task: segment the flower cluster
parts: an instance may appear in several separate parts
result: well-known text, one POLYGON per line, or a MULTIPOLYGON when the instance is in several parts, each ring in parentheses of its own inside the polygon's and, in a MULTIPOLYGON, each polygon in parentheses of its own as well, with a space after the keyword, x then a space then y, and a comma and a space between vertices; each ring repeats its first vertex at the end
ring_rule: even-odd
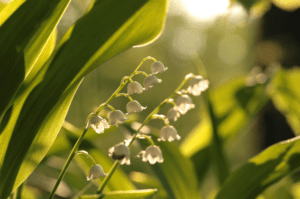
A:
MULTIPOLYGON (((153 58, 147 56, 142 62, 134 72, 129 76, 125 76, 122 80, 120 85, 116 92, 108 99, 110 100, 116 97, 123 96, 127 97, 129 101, 126 106, 127 113, 125 114, 120 110, 115 110, 115 108, 108 104, 109 100, 105 103, 100 105, 96 113, 91 114, 88 118, 87 128, 91 127, 96 133, 101 134, 105 132, 103 131, 113 125, 119 126, 118 125, 124 122, 129 119, 124 116, 127 115, 140 112, 147 108, 142 106, 138 101, 134 100, 131 96, 135 94, 135 93, 140 94, 149 89, 153 87, 154 85, 162 82, 162 80, 157 78, 155 74, 164 72, 168 69, 159 61, 157 61, 153 58), (151 58, 154 62, 151 66, 151 74, 147 74, 146 72, 142 71, 138 71, 138 69, 143 62, 143 61, 151 58), (138 82, 132 80, 132 77, 137 74, 142 74, 146 77, 143 82, 143 86, 138 82), (105 119, 98 115, 105 106, 111 109, 111 112, 108 114, 107 119, 105 119), (129 83, 127 86, 127 93, 118 93, 127 83, 128 81, 129 83)), ((129 142, 123 142, 114 146, 109 149, 109 156, 113 159, 118 161, 121 165, 125 164, 130 165, 130 151, 128 146, 129 142)), ((88 180, 95 179, 99 178, 100 176, 105 177, 106 175, 100 165, 94 164, 90 169, 88 180)), ((153 149, 148 152, 146 151, 144 160, 151 156, 153 149)), ((163 160, 161 157, 157 162, 162 162, 163 160)), ((156 162, 152 157, 151 162, 156 162)))
MULTIPOLYGON (((185 114, 196 106, 189 95, 198 96, 207 89, 209 85, 209 81, 198 75, 188 74, 178 88, 173 93, 170 97, 165 100, 155 109, 150 113, 143 123, 137 130, 133 138, 117 144, 109 149, 109 156, 113 159, 117 161, 122 165, 131 165, 130 154, 130 147, 136 139, 147 139, 150 144, 146 149, 141 151, 137 156, 142 158, 142 162, 149 162, 150 164, 161 163, 164 161, 162 152, 159 146, 155 145, 151 137, 142 133, 141 130, 151 119, 158 119, 164 122, 164 126, 160 130, 158 141, 165 141, 172 142, 176 140, 180 140, 181 138, 176 129, 173 125, 170 125, 170 121, 176 122, 180 116, 185 114), (166 115, 161 114, 157 114, 164 104, 171 104, 172 106, 168 111, 166 115), (189 79, 190 83, 186 90, 182 89, 182 88, 189 79)), ((151 66, 151 74, 142 71, 138 71, 139 66, 130 76, 127 76, 122 79, 120 87, 116 91, 109 100, 115 97, 123 96, 127 97, 129 101, 126 106, 127 113, 125 114, 120 110, 116 110, 108 104, 109 101, 101 105, 96 113, 89 116, 87 126, 92 128, 99 134, 112 125, 118 126, 118 124, 123 123, 129 119, 124 116, 142 111, 147 108, 143 106, 137 101, 130 97, 135 94, 140 94, 151 88, 156 84, 163 82, 155 76, 155 74, 164 72, 168 69, 160 62, 152 58, 156 61, 151 66), (105 107, 109 107, 112 111, 108 115, 108 121, 97 114, 105 107), (132 77, 137 74, 142 74, 146 77, 143 82, 143 86, 138 82, 132 80, 132 77), (118 93, 128 81, 129 83, 127 86, 127 93, 118 93)), ((101 176, 105 177, 106 175, 101 166, 95 163, 95 165, 91 167, 88 180, 99 178, 101 176)))

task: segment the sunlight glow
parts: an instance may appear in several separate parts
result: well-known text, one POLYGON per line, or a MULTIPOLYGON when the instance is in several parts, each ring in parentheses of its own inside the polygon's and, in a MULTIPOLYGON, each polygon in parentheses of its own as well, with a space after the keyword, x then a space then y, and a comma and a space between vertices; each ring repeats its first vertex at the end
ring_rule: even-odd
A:
POLYGON ((211 20, 213 19, 220 14, 222 14, 228 7, 230 3, 229 0, 208 0, 210 1, 204 0, 184 0, 183 3, 190 15, 196 19, 203 20, 211 20))

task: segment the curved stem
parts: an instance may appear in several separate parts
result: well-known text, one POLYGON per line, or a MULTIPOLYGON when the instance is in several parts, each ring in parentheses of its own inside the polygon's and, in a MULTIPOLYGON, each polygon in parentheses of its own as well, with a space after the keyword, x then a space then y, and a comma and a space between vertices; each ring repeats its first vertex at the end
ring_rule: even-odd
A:
POLYGON ((137 135, 137 138, 142 139, 147 139, 147 140, 153 147, 155 145, 151 137, 152 136, 142 135, 137 135))
POLYGON ((130 101, 133 101, 133 98, 129 95, 126 93, 118 93, 116 96, 116 97, 123 96, 127 97, 130 101))
POLYGON ((167 119, 165 115, 154 114, 151 118, 152 119, 159 119, 163 121, 165 125, 167 125, 168 127, 169 123, 168 117, 167 119))
POLYGON ((86 151, 82 150, 79 151, 78 152, 77 150, 76 155, 84 154, 82 155, 87 155, 88 159, 89 157, 93 162, 95 166, 97 164, 93 157, 86 151))
POLYGON ((135 75, 136 74, 142 74, 146 77, 150 76, 145 72, 141 71, 137 71, 133 74, 135 75))

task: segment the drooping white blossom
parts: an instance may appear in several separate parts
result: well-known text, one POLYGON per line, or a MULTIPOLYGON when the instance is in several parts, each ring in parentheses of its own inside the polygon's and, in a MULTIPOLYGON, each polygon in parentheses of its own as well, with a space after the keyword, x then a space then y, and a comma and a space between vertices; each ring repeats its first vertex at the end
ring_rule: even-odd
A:
POLYGON ((176 106, 174 107, 169 109, 168 113, 167 114, 167 118, 170 120, 177 121, 177 120, 180 116, 180 114, 177 107, 176 106))
POLYGON ((145 90, 147 90, 154 86, 154 85, 162 82, 162 80, 157 78, 156 76, 150 75, 149 76, 145 78, 143 84, 145 88, 145 90))
POLYGON ((172 126, 171 125, 169 126, 164 126, 160 131, 160 138, 158 138, 158 141, 166 141, 166 140, 170 142, 171 142, 175 140, 180 140, 181 138, 178 134, 177 130, 172 126))
POLYGON ((141 105, 138 101, 134 100, 129 102, 128 102, 126 106, 127 114, 131 114, 133 113, 140 112, 148 107, 145 107, 141 106, 141 105))
POLYGON ((110 128, 110 126, 107 121, 107 120, 102 118, 102 117, 95 115, 93 115, 90 119, 88 125, 88 126, 92 127, 95 131, 95 132, 99 134, 104 133, 104 129, 110 128))
POLYGON ((116 125, 117 127, 119 123, 123 123, 127 120, 129 119, 127 118, 126 118, 123 112, 119 110, 114 110, 116 111, 111 112, 108 117, 109 119, 109 121, 111 125, 116 125))
POLYGON ((156 162, 161 163, 164 161, 162 154, 162 153, 159 147, 154 145, 155 146, 149 146, 144 150, 140 152, 140 153, 142 157, 142 161, 147 162, 148 160, 150 164, 155 164, 156 162))
POLYGON ((144 89, 141 84, 136 81, 132 81, 134 82, 129 83, 127 87, 127 94, 130 95, 134 94, 135 93, 141 94, 142 93, 144 89))
POLYGON ((203 78, 203 77, 199 75, 200 76, 197 76, 192 79, 191 78, 190 84, 187 90, 188 92, 189 93, 195 96, 199 96, 201 93, 201 92, 205 91, 208 87, 209 86, 209 82, 208 80, 203 78))
POLYGON ((151 70, 152 74, 162 73, 163 72, 167 70, 168 68, 164 66, 164 64, 162 62, 158 61, 157 62, 153 62, 151 65, 151 70))
POLYGON ((125 164, 130 165, 130 152, 129 148, 122 143, 120 143, 116 145, 115 146, 110 148, 109 151, 109 156, 115 160, 118 160, 121 165, 125 164))
POLYGON ((88 181, 92 180, 93 178, 94 180, 99 178, 100 176, 102 177, 106 177, 107 175, 106 173, 105 175, 103 168, 102 169, 101 165, 98 164, 94 165, 90 168, 89 172, 89 176, 87 178, 88 181))
POLYGON ((175 103, 179 112, 182 114, 184 114, 189 110, 195 108, 195 106, 192 101, 192 99, 187 95, 186 94, 179 96, 175 101, 175 103))

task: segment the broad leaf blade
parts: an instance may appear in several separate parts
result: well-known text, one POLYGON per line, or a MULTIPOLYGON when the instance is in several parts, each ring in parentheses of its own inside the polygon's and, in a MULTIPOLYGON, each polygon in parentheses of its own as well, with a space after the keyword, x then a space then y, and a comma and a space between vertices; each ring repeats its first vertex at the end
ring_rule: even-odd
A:
POLYGON ((0 2, 0 27, 15 11, 15 10, 19 8, 25 1, 26 0, 15 0, 10 3, 8 4, 1 4, 0 2))
POLYGON ((0 27, 0 63, 1 67, 0 72, 0 77, 1 81, 0 88, 0 119, 6 110, 11 104, 14 96, 22 83, 26 78, 35 64, 48 41, 56 26, 69 3, 70 0, 63 1, 55 0, 38 1, 36 0, 28 0, 22 4, 18 10, 0 27))
POLYGON ((141 190, 123 191, 117 191, 109 192, 104 194, 88 195, 84 195, 78 198, 79 199, 117 199, 121 199, 119 198, 126 199, 139 199, 152 196, 153 195, 157 192, 157 189, 143 189, 145 190, 141 190))
POLYGON ((254 198, 260 194, 263 190, 283 177, 289 174, 296 169, 300 167, 300 142, 299 137, 293 139, 282 142, 274 145, 268 148, 250 160, 245 164, 233 173, 227 180, 217 195, 216 199, 250 199, 254 198))

